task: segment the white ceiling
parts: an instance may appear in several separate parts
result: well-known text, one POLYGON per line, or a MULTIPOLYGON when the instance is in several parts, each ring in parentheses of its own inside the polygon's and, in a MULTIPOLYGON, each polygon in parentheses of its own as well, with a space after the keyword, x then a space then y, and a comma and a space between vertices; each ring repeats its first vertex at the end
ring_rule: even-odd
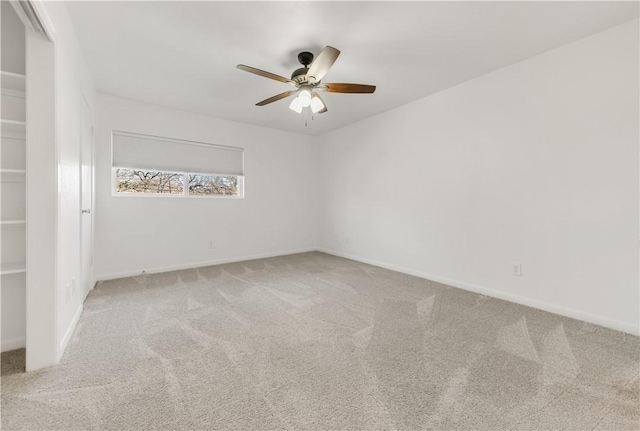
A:
POLYGON ((98 91, 131 99, 258 125, 308 134, 319 135, 393 108, 638 17, 638 3, 631 2, 218 2, 66 2, 98 91), (303 116, 288 110, 288 99, 257 108, 255 102, 290 89, 289 85, 237 70, 236 64, 242 63, 288 77, 299 65, 296 58, 298 51, 309 50, 317 54, 326 44, 337 48, 343 52, 323 81, 375 84, 378 90, 372 95, 325 94, 324 98, 330 110, 305 127, 303 116))

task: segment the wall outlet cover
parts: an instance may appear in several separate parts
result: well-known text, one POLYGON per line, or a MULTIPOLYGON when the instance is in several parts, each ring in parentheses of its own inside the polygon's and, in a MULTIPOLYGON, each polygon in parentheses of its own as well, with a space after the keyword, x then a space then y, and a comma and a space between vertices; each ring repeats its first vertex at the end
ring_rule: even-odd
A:
POLYGON ((522 264, 520 263, 512 263, 511 266, 511 275, 518 276, 522 276, 522 264))

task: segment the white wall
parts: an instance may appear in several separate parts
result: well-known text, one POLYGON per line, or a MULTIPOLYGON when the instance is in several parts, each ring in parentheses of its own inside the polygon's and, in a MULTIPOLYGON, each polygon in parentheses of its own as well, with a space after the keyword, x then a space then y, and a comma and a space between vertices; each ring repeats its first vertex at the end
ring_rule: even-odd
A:
POLYGON ((52 365, 57 362, 58 352, 57 326, 56 281, 57 191, 58 169, 57 163, 56 124, 56 85, 55 46, 49 40, 34 32, 28 30, 26 40, 26 139, 26 236, 26 370, 28 371, 52 365))
MULTIPOLYGON (((92 79, 84 62, 73 26, 63 2, 44 2, 39 5, 44 8, 54 29, 55 67, 55 132, 56 158, 50 162, 57 166, 57 203, 55 268, 56 338, 57 360, 62 354, 80 316, 85 296, 78 284, 80 279, 80 153, 82 110, 86 99, 89 106, 93 106, 95 94, 92 79), (66 287, 72 280, 76 280, 76 288, 67 300, 66 287)), ((27 211, 39 211, 36 207, 27 211)), ((27 270, 37 271, 36 267, 27 270)), ((47 289, 46 285, 37 287, 47 289)))
POLYGON ((231 260, 239 260, 269 255, 292 253, 316 248, 316 148, 309 137, 126 100, 99 94, 97 101, 95 140, 96 144, 95 271, 98 279, 138 274, 143 270, 154 271, 202 265, 231 260), (245 148, 245 199, 162 197, 133 197, 111 196, 111 130, 116 130, 240 147, 245 148), (212 250, 208 245, 210 240, 215 244, 212 250))
POLYGON ((637 334, 639 317, 638 254, 639 223, 638 24, 635 20, 331 133, 321 137, 320 199, 318 216, 320 249, 389 267, 468 289, 526 304, 637 334), (511 262, 522 262, 523 277, 510 276, 511 262))

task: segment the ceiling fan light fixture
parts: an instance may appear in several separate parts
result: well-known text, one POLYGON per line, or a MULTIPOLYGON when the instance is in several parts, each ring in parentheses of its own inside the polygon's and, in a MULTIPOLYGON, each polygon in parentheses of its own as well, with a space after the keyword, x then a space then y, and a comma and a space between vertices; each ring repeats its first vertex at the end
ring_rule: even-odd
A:
POLYGON ((320 97, 316 94, 314 93, 312 99, 311 97, 310 106, 313 113, 317 113, 326 107, 320 97))
POLYGON ((311 91, 305 86, 306 87, 302 87, 298 94, 297 98, 302 106, 303 107, 309 107, 311 103, 312 95, 311 91))
POLYGON ((256 106, 264 106, 289 97, 294 97, 289 106, 292 111, 300 114, 308 108, 313 113, 323 114, 328 111, 324 101, 320 95, 319 91, 325 91, 329 93, 369 94, 375 92, 376 86, 372 85, 345 83, 323 83, 322 80, 334 63, 340 54, 339 50, 327 45, 316 57, 310 52, 301 52, 298 56, 298 60, 304 66, 295 70, 289 79, 282 76, 259 69, 241 64, 236 65, 238 69, 260 76, 294 86, 294 90, 286 91, 256 103, 256 106))
POLYGON ((290 109, 298 113, 301 113, 303 109, 303 107, 299 99, 299 97, 295 97, 292 101, 290 105, 289 104, 289 109, 290 109))

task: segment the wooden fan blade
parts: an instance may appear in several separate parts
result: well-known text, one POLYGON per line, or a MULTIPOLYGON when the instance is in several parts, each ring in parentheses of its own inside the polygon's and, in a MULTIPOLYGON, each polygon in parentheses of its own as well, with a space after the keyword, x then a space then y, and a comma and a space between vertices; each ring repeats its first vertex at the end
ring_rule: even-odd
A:
POLYGON ((245 65, 240 64, 236 67, 241 70, 261 76, 275 80, 285 83, 289 83, 294 84, 291 80, 282 76, 278 75, 245 65))
POLYGON ((370 85, 359 84, 341 83, 327 83, 322 85, 319 89, 323 89, 328 92, 339 93, 372 93, 376 90, 376 86, 370 85))
POLYGON ((258 106, 263 106, 271 103, 285 98, 297 92, 297 90, 292 90, 294 91, 289 91, 281 93, 277 95, 264 100, 255 104, 258 106))
POLYGON ((315 59, 310 66, 307 72, 306 77, 309 82, 319 82, 329 70, 335 62, 340 54, 340 51, 330 46, 326 46, 315 59))

